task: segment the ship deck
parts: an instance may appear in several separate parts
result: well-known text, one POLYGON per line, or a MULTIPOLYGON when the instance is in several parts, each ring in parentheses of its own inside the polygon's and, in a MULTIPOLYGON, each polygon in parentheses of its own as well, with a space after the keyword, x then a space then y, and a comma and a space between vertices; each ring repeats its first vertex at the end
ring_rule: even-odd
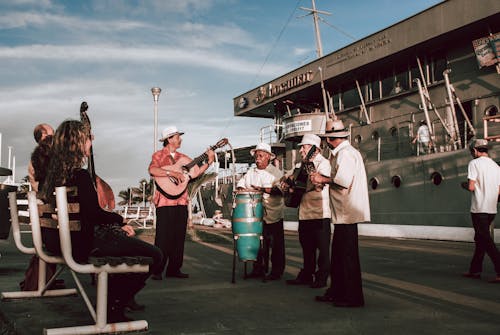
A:
MULTIPOLYGON (((473 247, 471 243, 360 237, 360 250, 366 306, 362 309, 336 308, 330 304, 315 302, 313 296, 323 294, 323 289, 314 289, 303 286, 287 286, 284 280, 296 276, 301 266, 301 251, 296 232, 286 232, 287 269, 281 281, 264 282, 254 279, 243 279, 243 263, 237 263, 236 283, 231 283, 232 265, 232 243, 230 230, 195 226, 195 239, 190 238, 186 243, 183 271, 191 274, 189 279, 168 278, 161 281, 150 280, 137 297, 138 302, 146 304, 145 311, 127 314, 137 319, 146 319, 150 325, 147 334, 332 334, 463 334, 500 335, 500 285, 487 283, 487 278, 495 275, 489 259, 485 259, 484 277, 480 280, 461 278, 460 273, 467 270, 473 247)), ((91 323, 91 318, 80 297, 59 297, 39 299, 0 301, 0 335, 18 334, 22 335, 41 334, 45 328, 91 323)), ((0 245, 0 286, 2 291, 16 290, 23 276, 30 257, 19 252, 11 240, 1 240, 0 245)), ((71 276, 67 272, 63 276, 67 287, 73 287, 71 276)), ((84 285, 90 287, 90 277, 80 276, 84 285)), ((151 230, 140 237, 151 242, 152 236, 151 230)))

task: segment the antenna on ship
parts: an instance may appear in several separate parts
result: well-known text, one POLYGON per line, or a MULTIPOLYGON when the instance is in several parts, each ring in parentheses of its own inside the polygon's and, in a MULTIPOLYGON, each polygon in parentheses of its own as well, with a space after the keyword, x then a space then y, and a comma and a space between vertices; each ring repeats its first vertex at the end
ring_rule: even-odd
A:
POLYGON ((308 12, 309 13, 303 16, 313 15, 314 26, 316 41, 316 47, 317 57, 319 58, 323 56, 323 52, 321 39, 319 27, 319 22, 320 18, 318 14, 331 15, 331 13, 325 11, 317 10, 315 4, 315 0, 312 0, 312 8, 299 7, 300 9, 308 12))

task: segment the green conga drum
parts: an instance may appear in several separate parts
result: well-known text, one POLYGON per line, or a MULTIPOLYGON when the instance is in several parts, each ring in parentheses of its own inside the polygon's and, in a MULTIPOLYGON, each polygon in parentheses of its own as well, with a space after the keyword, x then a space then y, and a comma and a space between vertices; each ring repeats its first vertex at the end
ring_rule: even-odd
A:
POLYGON ((263 229, 263 215, 262 192, 252 191, 237 191, 234 197, 232 219, 232 228, 234 239, 236 244, 236 248, 239 259, 243 261, 256 260, 258 252, 260 248, 260 242, 263 229))

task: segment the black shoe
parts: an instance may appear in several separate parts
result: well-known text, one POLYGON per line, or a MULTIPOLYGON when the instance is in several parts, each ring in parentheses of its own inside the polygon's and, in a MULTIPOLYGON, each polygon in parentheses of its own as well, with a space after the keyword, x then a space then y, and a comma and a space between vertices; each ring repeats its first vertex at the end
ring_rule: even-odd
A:
POLYGON ((264 278, 265 276, 265 274, 263 272, 253 271, 251 273, 247 274, 245 278, 264 278))
POLYGON ((352 303, 346 302, 334 301, 333 304, 336 307, 347 307, 351 308, 362 307, 364 306, 364 303, 352 303))
POLYGON ((184 273, 180 271, 173 273, 166 273, 166 277, 170 277, 181 278, 186 279, 184 278, 189 278, 189 274, 184 273))
POLYGON ((297 279, 292 279, 286 280, 286 283, 289 285, 311 285, 313 281, 311 280, 313 279, 307 280, 305 280, 301 278, 295 278, 297 279))
POLYGON ((134 321, 134 319, 130 318, 124 314, 124 309, 118 301, 114 302, 116 303, 109 306, 108 305, 107 316, 107 321, 108 323, 112 323, 125 322, 134 321))
POLYGON ((145 305, 137 303, 133 297, 125 306, 125 309, 128 311, 141 311, 145 309, 145 305))
POLYGON ((476 279, 480 279, 481 275, 481 273, 475 273, 467 272, 462 274, 462 277, 476 279))
POLYGON ((265 280, 273 281, 274 280, 279 280, 281 279, 281 275, 270 273, 272 274, 270 274, 266 276, 265 275, 265 280))
POLYGON ((316 301, 321 302, 327 302, 331 303, 334 302, 334 298, 332 296, 325 294, 326 295, 316 296, 315 299, 316 301))
POLYGON ((312 288, 323 288, 327 286, 326 282, 320 281, 316 281, 314 282, 309 286, 312 288))
POLYGON ((162 280, 162 276, 157 274, 153 274, 151 277, 152 280, 162 280))

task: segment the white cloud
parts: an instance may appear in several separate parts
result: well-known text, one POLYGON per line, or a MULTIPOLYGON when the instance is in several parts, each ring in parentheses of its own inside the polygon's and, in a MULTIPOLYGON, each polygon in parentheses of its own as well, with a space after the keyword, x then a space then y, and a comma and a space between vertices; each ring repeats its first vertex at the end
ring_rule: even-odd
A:
MULTIPOLYGON (((260 64, 253 62, 231 57, 230 55, 208 51, 173 48, 131 47, 124 47, 108 45, 81 45, 75 46, 37 45, 28 45, 30 46, 8 47, 0 47, 0 59, 31 60, 47 60, 59 62, 67 62, 71 63, 76 62, 82 63, 107 62, 114 62, 118 61, 143 63, 150 62, 169 64, 182 64, 188 66, 195 66, 209 68, 221 71, 246 74, 255 74, 260 64)), ((267 72, 261 72, 261 75, 270 76, 274 76, 284 72, 287 68, 281 65, 266 66, 267 72)))

